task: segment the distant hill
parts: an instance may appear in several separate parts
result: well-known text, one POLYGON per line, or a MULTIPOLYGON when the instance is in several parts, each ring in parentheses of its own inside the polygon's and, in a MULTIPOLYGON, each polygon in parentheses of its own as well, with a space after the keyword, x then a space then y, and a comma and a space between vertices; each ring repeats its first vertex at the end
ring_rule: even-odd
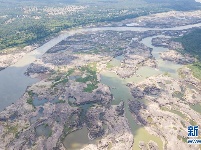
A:
POLYGON ((192 10, 199 9, 201 8, 201 4, 197 2, 194 0, 144 0, 149 3, 165 4, 166 6, 167 7, 175 10, 182 11, 192 10))

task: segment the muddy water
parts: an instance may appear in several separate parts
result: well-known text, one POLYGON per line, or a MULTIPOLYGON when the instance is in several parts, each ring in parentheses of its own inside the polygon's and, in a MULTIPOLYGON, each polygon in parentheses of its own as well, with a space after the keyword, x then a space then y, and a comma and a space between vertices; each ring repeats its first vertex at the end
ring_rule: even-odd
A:
MULTIPOLYGON (((104 84, 108 85, 111 89, 112 94, 113 94, 115 99, 112 104, 115 105, 119 104, 122 101, 126 102, 125 103, 125 113, 129 123, 129 125, 134 136, 134 142, 133 149, 136 150, 140 150, 139 147, 139 142, 141 141, 145 141, 143 142, 147 143, 151 140, 156 142, 161 150, 163 149, 163 143, 161 139, 160 138, 150 134, 142 127, 136 124, 129 110, 128 105, 128 100, 132 100, 133 98, 128 87, 127 88, 126 83, 131 82, 136 82, 134 83, 140 82, 147 78, 148 77, 159 74, 167 72, 172 76, 174 77, 178 77, 177 70, 182 67, 182 65, 178 65, 174 63, 161 60, 159 54, 161 52, 163 52, 169 50, 166 48, 156 47, 151 44, 151 40, 157 36, 153 36, 155 37, 149 37, 142 40, 141 43, 142 43, 147 46, 153 48, 152 54, 153 54, 158 63, 158 69, 156 69, 149 67, 141 67, 137 72, 137 74, 130 78, 122 80, 115 73, 109 72, 102 72, 101 78, 101 82, 104 84)), ((113 59, 116 61, 119 59, 115 58, 113 59)), ((118 65, 120 63, 114 63, 118 65)), ((160 37, 162 36, 158 36, 156 37, 160 37)))
MULTIPOLYGON (((153 48, 152 54, 155 59, 156 59, 158 66, 158 73, 155 74, 159 74, 168 72, 172 77, 178 77, 178 75, 177 70, 183 66, 178 64, 177 64, 173 62, 167 61, 163 61, 160 57, 160 53, 163 52, 168 51, 168 48, 160 47, 156 47, 152 45, 152 39, 158 37, 167 37, 162 35, 161 35, 159 36, 154 36, 146 38, 145 38, 140 42, 142 43, 148 47, 153 48)), ((143 72, 144 74, 149 73, 149 70, 144 69, 143 72)))
POLYGON ((101 82, 106 85, 108 85, 111 89, 111 91, 115 99, 112 103, 114 105, 116 105, 123 101, 125 102, 125 110, 126 118, 128 119, 129 125, 134 136, 134 142, 133 149, 136 150, 140 150, 138 145, 140 141, 145 141, 145 143, 147 143, 151 140, 156 142, 159 146, 160 150, 164 149, 163 148, 163 144, 160 138, 150 134, 142 127, 136 124, 129 110, 128 104, 128 100, 132 100, 133 98, 128 87, 126 86, 126 82, 118 77, 115 73, 107 72, 102 72, 101 78, 101 82))
POLYGON ((198 103, 194 105, 190 105, 191 108, 197 112, 201 114, 201 103, 198 103))
POLYGON ((65 138, 63 143, 66 149, 67 147, 67 150, 79 150, 85 146, 87 146, 89 144, 93 144, 96 142, 94 141, 90 141, 88 138, 88 131, 86 127, 81 128, 83 129, 74 132, 70 134, 65 138))

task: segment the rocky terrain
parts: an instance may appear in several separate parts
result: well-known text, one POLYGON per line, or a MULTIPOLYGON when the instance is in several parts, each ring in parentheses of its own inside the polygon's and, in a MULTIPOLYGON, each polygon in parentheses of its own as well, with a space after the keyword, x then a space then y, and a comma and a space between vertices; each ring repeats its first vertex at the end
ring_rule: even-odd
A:
POLYGON ((168 28, 176 26, 182 26, 192 24, 200 23, 201 21, 201 11, 199 10, 195 11, 182 12, 178 11, 172 11, 161 13, 151 15, 147 16, 143 16, 138 18, 132 19, 128 19, 124 21, 121 22, 121 24, 128 26, 144 26, 154 28, 168 28))
MULTIPOLYGON (((91 144, 85 143, 78 149, 87 150, 132 150, 135 142, 135 136, 132 131, 129 121, 126 115, 126 108, 131 115, 131 119, 150 134, 162 140, 162 148, 157 142, 150 140, 146 142, 142 140, 137 143, 139 148, 143 150, 149 149, 153 150, 164 149, 182 149, 186 150, 191 149, 196 150, 200 147, 197 145, 188 145, 186 142, 187 138, 187 127, 190 125, 201 125, 201 114, 195 107, 200 105, 201 89, 201 82, 193 76, 190 69, 185 66, 178 70, 179 75, 176 79, 168 73, 164 73, 161 71, 159 75, 147 77, 141 82, 126 82, 126 79, 134 76, 139 69, 144 66, 150 67, 154 70, 160 69, 158 66, 160 62, 153 55, 153 49, 143 44, 142 39, 152 36, 165 35, 171 37, 167 38, 161 37, 153 38, 151 42, 155 46, 169 48, 170 50, 160 53, 160 58, 168 62, 173 62, 184 65, 193 63, 197 60, 190 55, 182 54, 183 46, 170 38, 181 35, 187 31, 184 31, 148 31, 144 32, 124 31, 98 31, 76 34, 65 39, 47 51, 44 55, 29 66, 25 74, 33 78, 38 78, 40 81, 27 88, 25 93, 17 102, 6 108, 0 114, 0 149, 20 149, 24 150, 39 149, 58 149, 65 150, 65 138, 77 131, 82 131, 83 128, 87 128, 88 138, 89 141, 98 141, 91 144), (127 87, 131 94, 130 100, 121 99, 120 103, 115 105, 112 103, 115 99, 112 93, 116 87, 109 87, 101 82, 101 73, 105 71, 113 72, 127 87)), ((177 19, 171 15, 177 13, 178 17, 183 17, 183 14, 179 12, 170 12, 168 13, 153 15, 145 22, 146 17, 137 18, 143 20, 141 25, 158 26, 155 24, 157 16, 162 19, 161 24, 169 17, 169 21, 177 19)), ((195 22, 199 15, 185 19, 184 24, 195 22)), ((180 21, 171 23, 171 26, 178 25, 180 21)), ((16 60, 24 54, 15 55, 16 60)), ((14 64, 13 59, 6 64, 14 64)), ((6 58, 2 61, 5 66, 6 58)), ((168 27, 169 25, 163 24, 168 27)))
POLYGON ((183 65, 187 64, 191 64, 195 62, 196 60, 195 58, 187 54, 182 55, 182 54, 177 52, 173 50, 169 50, 171 51, 167 51, 160 54, 162 55, 160 55, 163 60, 166 60, 175 62, 179 64, 185 64, 183 65))
POLYGON ((15 48, 11 49, 4 50, 3 52, 0 52, 0 71, 4 69, 13 64, 14 64, 27 53, 35 49, 37 47, 35 46, 27 46, 21 49, 19 48, 17 48, 17 51, 15 48))
POLYGON ((200 125, 200 113, 190 108, 190 105, 200 103, 200 81, 193 79, 196 83, 192 84, 195 85, 194 90, 186 85, 186 80, 177 80, 165 75, 158 75, 160 76, 151 77, 142 82, 138 84, 128 84, 129 87, 134 98, 134 101, 129 101, 129 106, 130 110, 138 123, 144 126, 146 126, 149 131, 155 134, 165 141, 165 148, 170 149, 180 148, 185 149, 198 149, 199 145, 189 145, 185 142, 188 137, 187 136, 186 127, 193 123, 199 125, 200 125), (147 100, 146 104, 141 101, 143 99, 147 100))

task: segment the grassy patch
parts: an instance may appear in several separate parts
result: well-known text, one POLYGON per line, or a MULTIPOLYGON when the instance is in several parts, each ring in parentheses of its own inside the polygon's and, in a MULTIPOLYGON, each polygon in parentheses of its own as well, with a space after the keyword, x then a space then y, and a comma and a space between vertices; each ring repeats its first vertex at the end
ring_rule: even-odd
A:
POLYGON ((181 67, 179 70, 178 68, 178 73, 181 78, 185 78, 186 76, 184 72, 183 74, 181 67))
POLYGON ((198 124, 196 122, 191 119, 190 118, 190 122, 189 122, 192 126, 196 126, 198 124))
POLYGON ((19 134, 18 129, 18 125, 14 126, 7 126, 7 132, 5 133, 10 134, 11 134, 11 133, 15 135, 16 138, 18 138, 19 134))
POLYGON ((187 138, 183 137, 179 135, 177 137, 178 139, 184 141, 182 142, 187 143, 187 138))
POLYGON ((167 72, 165 72, 164 75, 170 77, 172 77, 170 76, 172 75, 167 72))
POLYGON ((92 92, 93 90, 98 88, 99 87, 93 84, 87 84, 87 87, 82 90, 85 92, 92 92))
POLYGON ((111 68, 114 67, 112 64, 111 65, 109 61, 106 65, 107 68, 111 68))
POLYGON ((27 99, 27 103, 33 106, 34 106, 33 101, 33 95, 34 95, 33 91, 28 91, 29 98, 27 99))
POLYGON ((195 77, 200 80, 201 80, 201 62, 196 62, 198 63, 195 63, 191 65, 188 66, 191 70, 194 76, 195 77))
POLYGON ((65 103, 67 101, 63 100, 60 100, 56 102, 56 104, 61 103, 65 103))
POLYGON ((93 64, 90 64, 86 66, 82 67, 79 69, 82 73, 86 75, 87 76, 82 78, 82 77, 76 79, 76 82, 80 82, 85 83, 89 82, 91 83, 87 84, 87 87, 82 90, 85 92, 91 92, 95 89, 99 87, 96 85, 100 82, 96 81, 98 80, 97 77, 96 73, 97 71, 96 67, 96 63, 91 63, 93 64))
POLYGON ((31 105, 33 105, 33 100, 34 99, 30 98, 28 100, 27 98, 27 103, 31 105))
POLYGON ((66 77, 69 76, 74 73, 75 69, 73 68, 72 68, 68 70, 66 74, 66 77))
POLYGON ((176 41, 181 42, 184 48, 184 52, 187 53, 191 54, 192 55, 198 59, 200 61, 193 64, 188 66, 192 71, 193 75, 197 78, 201 80, 201 75, 200 77, 201 73, 201 44, 200 40, 201 34, 201 29, 196 29, 194 30, 190 33, 187 34, 180 38, 176 39, 176 41))
POLYGON ((147 119, 148 122, 151 123, 153 122, 153 120, 151 116, 148 116, 147 119))

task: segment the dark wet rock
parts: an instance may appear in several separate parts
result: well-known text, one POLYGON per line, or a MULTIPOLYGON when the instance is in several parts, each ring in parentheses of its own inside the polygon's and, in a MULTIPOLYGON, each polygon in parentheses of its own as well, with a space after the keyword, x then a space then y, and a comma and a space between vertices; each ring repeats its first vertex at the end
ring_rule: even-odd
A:
POLYGON ((146 125, 147 123, 147 121, 141 116, 141 112, 140 111, 144 109, 146 109, 146 105, 141 103, 138 101, 129 101, 129 108, 132 114, 133 113, 135 116, 136 120, 140 122, 142 125, 146 125))
POLYGON ((170 39, 169 38, 157 37, 158 38, 153 38, 152 40, 152 44, 157 47, 163 47, 167 48, 169 43, 170 43, 170 39))
POLYGON ((4 67, 0 67, 0 71, 6 69, 4 67))
POLYGON ((102 137, 104 134, 105 133, 104 130, 102 122, 100 119, 100 114, 103 114, 103 108, 95 107, 93 107, 89 109, 86 115, 86 124, 88 128, 89 132, 89 137, 92 139, 99 138, 97 137, 102 137))
POLYGON ((150 141, 148 144, 150 150, 159 150, 159 148, 157 144, 158 143, 153 142, 155 141, 150 141))
POLYGON ((154 86, 148 86, 144 88, 144 93, 147 95, 158 95, 160 93, 160 89, 154 86))
POLYGON ((118 115, 118 116, 122 116, 124 113, 124 102, 120 102, 120 104, 116 106, 116 108, 115 109, 118 115))
POLYGON ((139 144, 139 148, 142 150, 148 150, 146 143, 144 141, 140 141, 139 144))
POLYGON ((142 99, 144 96, 144 92, 140 89, 136 87, 137 88, 133 88, 131 91, 132 94, 134 98, 138 99, 142 99))
POLYGON ((8 119, 12 120, 16 119, 18 116, 18 111, 16 111, 8 117, 10 118, 8 119))
POLYGON ((67 65, 71 63, 73 60, 78 59, 78 57, 71 55, 70 55, 67 53, 56 53, 53 55, 49 55, 47 54, 46 58, 45 55, 42 59, 45 64, 50 63, 57 66, 63 65, 67 65))
POLYGON ((26 75, 35 74, 35 73, 40 74, 52 71, 52 69, 43 65, 32 63, 27 69, 27 71, 25 73, 26 75))
POLYGON ((6 117, 0 117, 0 121, 5 122, 8 120, 6 117))

